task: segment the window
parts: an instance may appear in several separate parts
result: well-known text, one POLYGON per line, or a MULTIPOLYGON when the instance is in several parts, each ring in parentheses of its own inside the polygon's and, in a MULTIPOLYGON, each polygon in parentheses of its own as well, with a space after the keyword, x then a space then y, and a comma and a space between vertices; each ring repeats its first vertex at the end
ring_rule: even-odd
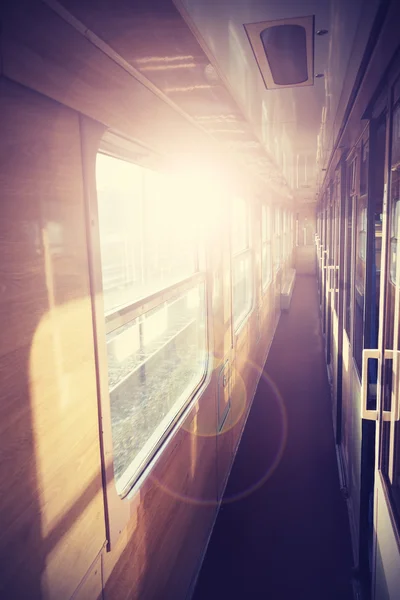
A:
POLYGON ((275 218, 274 235, 274 272, 277 273, 281 265, 281 212, 279 208, 275 206, 274 213, 275 218))
POLYGON ((234 198, 232 205, 232 239, 231 243, 232 255, 232 287, 233 309, 233 320, 234 328, 238 329, 251 310, 253 293, 252 276, 252 261, 250 245, 250 223, 248 206, 244 200, 240 198, 234 198))
POLYGON ((288 259, 290 251, 290 216, 288 212, 287 211, 283 211, 283 259, 286 260, 288 259))
POLYGON ((200 244, 193 205, 175 179, 100 153, 97 159, 97 188, 108 372, 115 479, 117 491, 122 496, 126 495, 134 482, 154 455, 204 378, 207 358, 206 345, 205 280, 198 268, 198 261, 200 244))
POLYGON ((264 292, 272 279, 272 263, 271 240, 271 208, 267 205, 262 205, 262 276, 262 288, 264 292))
POLYGON ((400 205, 400 103, 398 103, 393 112, 393 126, 392 149, 392 165, 391 196, 392 200, 391 209, 391 230, 390 253, 390 277, 393 284, 396 284, 397 254, 397 245, 399 229, 400 205))
POLYGON ((366 259, 367 239, 367 207, 363 207, 359 213, 358 218, 358 256, 364 263, 366 259))
POLYGON ((397 269, 397 248, 399 227, 400 207, 400 200, 396 200, 392 206, 391 238, 390 243, 390 276, 392 283, 396 285, 397 269))
POLYGON ((356 181, 356 159, 355 157, 348 167, 347 174, 347 189, 345 205, 345 254, 344 286, 345 300, 345 329, 350 340, 351 334, 351 287, 353 266, 352 253, 352 249, 353 245, 352 241, 353 209, 353 205, 356 181))
POLYGON ((355 259, 354 282, 354 308, 353 317, 354 321, 353 326, 353 354, 358 371, 361 377, 362 367, 362 353, 364 346, 365 297, 366 279, 366 263, 367 241, 367 196, 358 196, 355 203, 356 211, 356 216, 357 232, 355 240, 355 259))
POLYGON ((367 193, 368 183, 368 169, 369 147, 369 140, 367 139, 362 142, 361 152, 360 175, 360 195, 363 195, 367 193))
MULTIPOLYGON (((399 291, 393 287, 399 285, 399 269, 397 263, 397 248, 399 231, 400 205, 400 100, 398 99, 393 108, 391 147, 391 178, 389 199, 390 215, 389 223, 390 227, 390 243, 389 266, 390 276, 385 307, 386 324, 385 339, 385 348, 393 348, 398 351, 400 347, 400 338, 399 333, 400 325, 398 313, 399 291)), ((382 454, 383 470, 388 479, 390 486, 391 498, 394 505, 398 530, 400 526, 400 421, 393 421, 387 424, 383 434, 382 447, 382 454)), ((395 370, 395 362, 386 360, 387 366, 385 373, 384 395, 386 403, 385 408, 390 409, 395 407, 395 396, 399 393, 397 387, 397 378, 395 370)), ((397 94, 399 89, 399 81, 397 87, 397 94)))

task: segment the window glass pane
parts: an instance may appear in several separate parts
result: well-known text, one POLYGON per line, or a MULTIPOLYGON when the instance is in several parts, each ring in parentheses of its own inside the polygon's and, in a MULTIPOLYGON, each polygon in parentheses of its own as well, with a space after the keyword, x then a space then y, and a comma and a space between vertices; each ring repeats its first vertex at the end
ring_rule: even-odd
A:
POLYGON ((282 251, 281 249, 282 255, 282 260, 285 260, 286 256, 286 211, 282 211, 282 251))
POLYGON ((367 209, 363 208, 358 216, 358 255, 361 259, 361 260, 365 261, 367 254, 367 209))
POLYGON ((252 299, 252 268, 251 253, 249 243, 249 212, 247 203, 242 198, 234 198, 232 205, 232 240, 231 245, 233 257, 232 258, 232 287, 233 309, 233 317, 234 327, 237 328, 251 309, 252 299))
POLYGON ((279 208, 275 208, 275 233, 279 235, 280 233, 280 210, 279 208))
POLYGON ((346 202, 346 219, 345 224, 346 228, 345 239, 345 267, 344 282, 345 304, 345 329, 350 340, 351 297, 351 283, 352 249, 352 197, 347 195, 346 202))
POLYGON ((390 278, 392 283, 396 285, 397 255, 397 245, 399 229, 400 205, 400 103, 394 108, 393 117, 392 142, 392 165, 391 169, 392 173, 391 182, 391 209, 390 222, 391 232, 389 269, 390 267, 390 278))
POLYGON ((390 245, 390 275, 392 283, 395 284, 396 282, 396 277, 397 263, 396 259, 397 249, 397 240, 396 238, 392 238, 390 245))
POLYGON ((191 207, 183 192, 174 179, 115 158, 100 154, 97 158, 97 189, 105 313, 109 313, 181 280, 195 272, 196 268, 196 239, 194 227, 196 221, 190 213, 191 207))
MULTIPOLYGON (((106 334, 107 356, 115 480, 118 493, 125 494, 137 476, 157 450, 204 376, 207 356, 206 345, 205 283, 201 282, 188 290, 171 292, 168 300, 160 300, 159 306, 106 334)), ((188 193, 176 177, 163 175, 111 157, 99 154, 97 163, 98 203, 100 243, 105 308, 108 326, 113 325, 113 313, 120 308, 131 304, 187 278, 196 271, 200 238, 199 220, 196 216, 197 204, 188 201, 188 193)))
POLYGON ((357 157, 355 157, 350 166, 350 194, 355 194, 356 192, 357 178, 356 180, 357 174, 357 157))
POLYGON ((392 170, 398 172, 400 165, 400 104, 397 104, 393 112, 392 143, 392 170))
POLYGON ((281 217, 279 208, 275 208, 274 213, 275 213, 274 244, 274 267, 275 273, 279 269, 281 262, 281 217))
POLYGON ((392 195, 393 201, 392 205, 391 226, 390 258, 390 276, 392 283, 396 285, 397 267, 397 246, 399 226, 400 208, 400 169, 392 173, 392 195))
POLYGON ((264 290, 272 279, 271 264, 271 245, 269 242, 265 242, 262 247, 262 284, 264 290))
MULTIPOLYGON (((387 289, 387 303, 385 309, 387 334, 386 332, 385 347, 390 348, 396 343, 395 349, 400 350, 400 332, 395 330, 395 324, 398 328, 400 323, 395 321, 396 308, 399 302, 399 293, 398 288, 400 275, 397 263, 397 253, 399 232, 400 204, 400 104, 397 105, 393 111, 391 185, 390 201, 391 211, 390 220, 391 232, 389 265, 390 269, 390 279, 387 289)), ((393 463, 392 494, 398 527, 400 523, 400 425, 397 421, 393 426, 394 445, 393 443, 393 463)), ((396 389, 392 390, 392 386, 396 388, 394 384, 396 380, 395 372, 392 379, 393 363, 385 385, 386 396, 390 395, 388 409, 392 398, 392 393, 399 393, 396 389)), ((389 426, 385 434, 386 439, 382 440, 387 457, 383 457, 386 472, 389 455, 389 426)))
POLYGON ((233 313, 234 327, 237 328, 241 323, 249 312, 252 304, 252 275, 251 252, 247 251, 236 256, 232 259, 233 313))
POLYGON ((107 348, 114 459, 114 469, 117 491, 123 493, 138 470, 149 457, 171 425, 204 375, 206 364, 205 306, 204 284, 200 284, 154 309, 143 316, 119 328, 107 336, 107 348))
POLYGON ((267 211, 265 205, 262 205, 262 215, 261 223, 262 225, 261 230, 262 238, 262 242, 265 242, 267 239, 267 211))
POLYGON ((155 291, 166 287, 189 276, 195 272, 195 234, 193 212, 193 207, 188 200, 185 190, 180 187, 176 178, 168 177, 146 169, 145 174, 144 234, 145 293, 141 294, 144 297, 155 291))
POLYGON ((249 226, 248 211, 246 203, 243 199, 235 197, 233 201, 232 208, 232 253, 235 254, 244 250, 249 247, 249 226))
POLYGON ((366 258, 367 237, 366 232, 367 234, 367 208, 363 208, 359 215, 358 230, 359 231, 358 238, 358 255, 361 260, 365 262, 366 258))
POLYGON ((97 191, 101 245, 101 254, 104 304, 106 313, 125 305, 138 296, 136 292, 142 285, 143 280, 142 233, 141 223, 143 218, 142 210, 143 204, 143 170, 136 165, 99 154, 97 158, 97 191))
POLYGON ((271 235, 271 213, 270 206, 262 205, 262 254, 261 258, 262 272, 262 288, 265 290, 272 277, 272 270, 271 235))
MULTIPOLYGON (((372 195, 373 217, 374 229, 372 243, 372 250, 375 260, 371 265, 370 275, 371 279, 370 291, 371 295, 370 300, 371 313, 369 337, 366 341, 369 347, 373 348, 378 346, 379 315, 380 293, 380 273, 381 263, 382 229, 383 203, 384 181, 385 147, 386 143, 386 113, 379 121, 377 125, 374 146, 374 155, 376 158, 374 162, 374 187, 371 191, 372 195)), ((375 383, 376 378, 370 383, 375 383)))
POLYGON ((360 194, 363 195, 367 193, 368 181, 368 169, 369 147, 369 139, 363 141, 361 151, 360 177, 360 194))
POLYGON ((356 239, 356 258, 354 288, 354 330, 353 353, 359 373, 361 374, 362 352, 364 345, 364 304, 365 292, 366 270, 365 255, 366 257, 366 232, 367 226, 366 222, 367 216, 366 206, 364 205, 365 199, 357 198, 357 223, 358 235, 356 239))
POLYGON ((358 241, 359 249, 359 256, 361 260, 365 262, 366 258, 366 246, 367 240, 365 231, 361 231, 359 234, 359 243, 358 241))

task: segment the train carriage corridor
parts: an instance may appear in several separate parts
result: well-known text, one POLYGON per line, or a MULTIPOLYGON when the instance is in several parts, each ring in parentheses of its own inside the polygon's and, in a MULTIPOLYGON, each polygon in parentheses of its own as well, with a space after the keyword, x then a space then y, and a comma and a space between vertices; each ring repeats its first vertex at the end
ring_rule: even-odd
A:
POLYGON ((290 311, 282 313, 228 482, 223 503, 217 518, 194 595, 194 600, 221 598, 264 598, 272 600, 300 599, 345 600, 352 598, 351 571, 352 563, 350 533, 345 501, 340 490, 332 423, 330 394, 320 322, 316 279, 309 275, 297 275, 290 311), (245 495, 245 489, 254 489, 245 495))
POLYGON ((0 11, 0 529, 0 600, 400 600, 400 0, 145 0, 6 0, 0 11))

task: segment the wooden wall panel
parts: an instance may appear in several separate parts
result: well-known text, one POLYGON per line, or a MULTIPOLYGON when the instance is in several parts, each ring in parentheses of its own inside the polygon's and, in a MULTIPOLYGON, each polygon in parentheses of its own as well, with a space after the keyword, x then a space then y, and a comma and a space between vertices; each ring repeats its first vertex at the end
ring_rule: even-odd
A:
MULTIPOLYGON (((97 399, 83 193, 79 119, 76 113, 51 100, 3 79, 0 83, 0 111, 2 166, 0 174, 4 196, 0 210, 1 278, 0 313, 0 373, 2 384, 0 411, 0 487, 0 521, 5 524, 0 543, 0 596, 61 599, 99 589, 99 574, 88 571, 105 543, 104 512, 101 481, 97 399)), ((254 313, 238 344, 237 379, 252 384, 252 391, 234 396, 234 407, 227 423, 227 433, 217 437, 216 410, 216 376, 181 430, 168 445, 153 472, 132 501, 131 519, 112 551, 101 555, 106 599, 184 597, 196 569, 216 512, 217 487, 226 477, 252 394, 255 378, 248 363, 256 330, 254 313), (217 473, 217 444, 221 471, 217 473)), ((86 87, 63 78, 64 68, 79 73, 78 63, 64 64, 47 74, 36 53, 29 73, 29 53, 26 46, 15 60, 24 67, 22 80, 53 94, 55 81, 64 86, 58 97, 72 103, 93 101, 99 110, 105 110, 124 127, 142 126, 148 132, 150 123, 127 115, 132 105, 105 88, 95 100, 86 87)), ((215 269, 217 317, 215 323, 216 367, 230 349, 229 306, 224 314, 222 304, 229 296, 222 283, 221 264, 215 269)), ((120 81, 120 94, 132 84, 131 80, 120 81)), ((138 96, 139 105, 147 105, 142 96, 138 96)))
POLYGON ((102 555, 99 554, 89 571, 75 592, 71 600, 101 600, 103 588, 102 587, 102 555))
POLYGON ((215 399, 213 393, 206 393, 196 412, 170 442, 164 454, 134 499, 136 509, 127 528, 111 551, 103 556, 105 589, 104 594, 105 599, 120 600, 131 598, 147 600, 167 598, 184 598, 200 560, 216 511, 215 435, 209 434, 209 426, 215 422, 215 399))
POLYGON ((0 486, 0 520, 3 525, 0 547, 0 596, 6 598, 70 598, 105 542, 103 497, 101 482, 96 385, 81 168, 79 119, 75 113, 37 94, 3 79, 0 83, 0 124, 2 135, 0 170, 2 197, 0 212, 2 294, 0 298, 0 371, 2 386, 0 409, 0 486))

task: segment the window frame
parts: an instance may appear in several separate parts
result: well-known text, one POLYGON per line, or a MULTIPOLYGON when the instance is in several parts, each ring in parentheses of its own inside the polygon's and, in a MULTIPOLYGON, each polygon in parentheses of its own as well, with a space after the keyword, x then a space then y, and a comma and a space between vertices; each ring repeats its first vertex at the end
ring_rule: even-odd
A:
POLYGON ((282 267, 282 236, 282 208, 275 204, 274 209, 274 222, 273 233, 274 241, 273 264, 273 273, 276 278, 277 275, 282 267), (278 252, 275 250, 278 249, 278 252))
POLYGON ((232 199, 230 206, 230 228, 229 232, 230 242, 230 255, 231 277, 231 310, 232 328, 235 335, 238 335, 248 320, 253 311, 255 303, 254 276, 254 261, 252 237, 252 215, 251 204, 248 199, 237 196, 232 199), (251 291, 251 298, 247 312, 240 314, 240 318, 235 323, 234 306, 234 283, 233 279, 234 267, 234 261, 246 255, 250 256, 249 278, 251 283, 250 287, 251 291), (232 233, 233 235, 234 203, 237 198, 243 201, 246 208, 247 216, 247 224, 246 247, 233 252, 232 233))
MULTIPOLYGON (((126 476, 124 472, 124 479, 128 481, 124 486, 122 492, 117 492, 121 498, 125 498, 129 493, 148 465, 158 453, 162 445, 167 442, 168 438, 176 423, 193 398, 202 386, 206 378, 208 370, 208 345, 206 299, 206 270, 200 271, 199 260, 200 248, 197 248, 197 258, 194 262, 194 270, 193 274, 163 288, 158 289, 148 296, 140 298, 104 314, 106 336, 123 326, 133 322, 139 317, 161 306, 166 302, 180 296, 197 285, 204 284, 205 334, 205 359, 204 370, 200 379, 186 400, 172 418, 170 423, 160 435, 138 467, 126 476)), ((111 158, 135 164, 133 161, 129 161, 125 156, 123 159, 113 156, 111 158)), ((110 156, 100 148, 96 156, 101 155, 110 156)), ((107 399, 111 406, 110 391, 107 399)), ((146 192, 144 192, 143 201, 146 201, 146 192)), ((101 266, 101 251, 100 253, 100 268, 101 266)), ((107 337, 103 342, 107 344, 107 337)), ((157 431, 158 425, 153 431, 157 431)))
MULTIPOLYGON (((389 249, 389 255, 388 274, 389 282, 395 287, 399 286, 398 275, 398 268, 393 259, 393 241, 396 245, 396 259, 397 257, 397 251, 399 247, 398 242, 400 211, 400 194, 398 199, 393 203, 394 190, 393 189, 393 181, 396 176, 396 183, 399 191, 400 187, 398 172, 400 171, 400 160, 398 160, 391 165, 391 172, 390 191, 392 202, 391 202, 390 225, 390 237, 388 241, 389 249), (395 269, 395 273, 393 277, 393 266, 395 269)), ((393 103, 392 110, 392 130, 396 127, 400 130, 400 79, 397 84, 398 88, 398 96, 393 103), (395 112, 397 119, 395 122, 395 112)), ((391 134, 393 139, 396 132, 392 131, 391 134)), ((399 153, 395 158, 399 159, 400 157, 400 150, 399 153)), ((393 147, 390 152, 394 154, 393 147)))
MULTIPOLYGON (((209 351, 212 325, 210 317, 211 303, 205 261, 200 271, 200 260, 195 263, 196 272, 189 276, 130 304, 105 315, 102 291, 102 266, 96 174, 97 155, 102 154, 146 168, 162 171, 163 164, 159 156, 147 149, 145 159, 138 160, 138 155, 135 151, 137 144, 121 137, 121 147, 118 148, 119 137, 114 133, 102 131, 94 147, 86 149, 83 159, 83 168, 87 180, 86 191, 86 214, 88 237, 89 268, 94 332, 94 357, 96 372, 99 418, 100 447, 102 460, 103 486, 106 502, 106 531, 109 551, 116 542, 120 534, 131 518, 131 503, 137 501, 139 489, 143 486, 163 455, 167 457, 172 448, 171 441, 181 430, 183 424, 193 410, 209 384, 212 370, 212 362, 209 351), (107 344, 106 337, 108 333, 144 314, 200 283, 204 285, 204 335, 205 351, 204 370, 201 378, 150 452, 131 476, 122 496, 118 494, 113 469, 113 448, 111 410, 107 363, 107 344), (113 142, 112 151, 109 150, 110 135, 113 142)), ((89 144, 92 135, 93 124, 85 124, 83 131, 84 141, 89 144)), ((199 248, 199 254, 204 249, 199 248)))
POLYGON ((273 271, 272 248, 272 236, 271 205, 267 203, 262 203, 261 208, 261 279, 261 289, 263 294, 266 293, 273 279, 273 271), (269 261, 268 276, 265 282, 263 281, 264 265, 263 259, 264 251, 263 253, 264 248, 269 249, 269 261), (265 240, 264 237, 264 228, 265 230, 265 240))
POLYGON ((358 258, 364 263, 366 262, 367 248, 367 206, 363 205, 359 214, 360 218, 361 219, 357 219, 357 238, 358 258))
POLYGON ((354 283, 353 285, 355 262, 354 258, 355 246, 355 239, 354 224, 356 220, 357 191, 356 186, 358 162, 358 155, 356 150, 350 154, 346 162, 346 179, 345 188, 346 192, 345 207, 345 241, 344 246, 346 259, 344 265, 344 296, 343 301, 344 309, 343 328, 348 338, 351 348, 353 347, 353 292, 354 283))

